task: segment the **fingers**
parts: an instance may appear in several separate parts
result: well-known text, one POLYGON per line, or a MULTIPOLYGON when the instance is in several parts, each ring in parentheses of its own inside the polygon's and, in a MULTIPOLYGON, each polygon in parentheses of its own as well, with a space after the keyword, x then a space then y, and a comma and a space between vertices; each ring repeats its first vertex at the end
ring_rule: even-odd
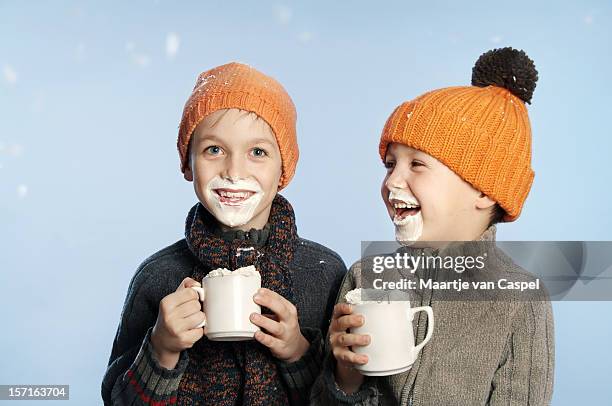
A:
POLYGON ((250 317, 251 322, 256 325, 265 330, 271 334, 276 337, 282 337, 285 331, 284 326, 280 323, 270 318, 256 313, 252 313, 250 317))
POLYGON ((176 338, 180 338, 188 331, 195 328, 202 322, 206 319, 204 312, 198 311, 186 317, 177 317, 175 314, 167 318, 164 322, 164 327, 170 336, 176 338))
POLYGON ((201 303, 197 300, 191 300, 176 307, 172 310, 170 315, 176 324, 178 331, 184 331, 195 328, 198 325, 205 320, 205 315, 202 309, 201 303))
POLYGON ((333 311, 332 318, 338 318, 344 315, 351 314, 353 310, 352 306, 350 304, 346 303, 337 303, 334 307, 333 311))
POLYGON ((332 348, 332 352, 337 361, 348 366, 357 365, 362 365, 368 363, 368 357, 364 354, 358 354, 352 351, 350 347, 359 346, 366 346, 372 341, 369 335, 346 333, 350 328, 359 327, 364 323, 365 319, 363 315, 359 314, 352 314, 353 309, 351 305, 344 303, 339 303, 334 308, 332 322, 330 326, 330 343, 332 348))
POLYGON ((171 312, 173 317, 182 318, 186 318, 194 314, 202 311, 201 302, 195 300, 191 300, 184 303, 174 308, 171 312))
POLYGON ((371 340, 369 335, 345 333, 340 333, 335 338, 336 343, 340 346, 348 347, 353 346, 365 346, 369 344, 371 340))
POLYGON ((330 330, 336 332, 344 332, 349 329, 354 327, 358 327, 362 326, 365 320, 363 315, 357 314, 348 314, 350 315, 345 315, 333 320, 330 326, 330 330))
POLYGON ((346 364, 363 365, 367 363, 368 359, 367 355, 363 354, 358 354, 350 350, 346 347, 335 347, 332 351, 335 358, 338 361, 346 364))
POLYGON ((271 349, 277 349, 281 348, 285 344, 281 340, 271 335, 265 333, 261 331, 255 331, 254 338, 259 342, 265 346, 271 349))
POLYGON ((206 320, 206 318, 205 313, 200 311, 200 312, 195 313, 181 320, 181 324, 183 324, 184 330, 188 331, 192 329, 196 329, 202 330, 202 328, 197 328, 198 324, 199 325, 206 320))
POLYGON ((279 321, 279 317, 277 315, 273 314, 269 314, 265 313, 267 314, 260 314, 263 316, 270 319, 278 322, 279 321))
POLYGON ((199 297, 197 292, 193 289, 187 288, 183 288, 163 298, 160 303, 160 307, 169 312, 173 311, 177 307, 187 302, 192 301, 199 303, 199 297))
POLYGON ((266 288, 260 288, 254 297, 254 300, 257 304, 268 308, 278 316, 281 321, 285 321, 293 318, 297 320, 297 309, 292 303, 277 293, 266 288))
POLYGON ((183 281, 183 286, 186 288, 196 287, 200 287, 202 286, 201 283, 193 279, 188 277, 183 281))
POLYGON ((204 334, 204 329, 200 328, 195 328, 187 331, 183 333, 182 337, 184 346, 187 348, 191 348, 195 342, 196 342, 202 338, 204 334))
POLYGON ((175 291, 178 291, 182 290, 195 286, 201 287, 201 284, 197 281, 189 277, 185 277, 175 291))

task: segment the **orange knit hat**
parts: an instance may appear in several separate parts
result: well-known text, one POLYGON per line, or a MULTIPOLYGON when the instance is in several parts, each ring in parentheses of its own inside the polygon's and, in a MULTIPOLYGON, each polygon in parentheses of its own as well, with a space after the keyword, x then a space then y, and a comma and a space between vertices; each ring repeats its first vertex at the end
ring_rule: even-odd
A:
POLYGON ((181 162, 181 170, 184 174, 189 162, 188 151, 189 141, 194 130, 204 117, 218 110, 235 108, 255 113, 269 124, 273 131, 280 150, 282 162, 282 174, 280 179, 279 190, 285 187, 294 175, 299 155, 296 133, 296 112, 295 107, 290 97, 280 83, 268 76, 245 64, 233 62, 205 71, 199 75, 191 95, 185 105, 180 125, 177 144, 181 162))
POLYGON ((442 88, 424 94, 397 107, 387 121, 382 133, 379 148, 380 157, 384 160, 389 143, 396 142, 418 149, 436 158, 477 189, 496 201, 505 211, 504 221, 510 222, 518 218, 533 181, 534 173, 531 167, 531 128, 525 103, 529 103, 538 77, 534 64, 524 52, 508 48, 493 50, 481 55, 473 69, 472 86, 442 88))

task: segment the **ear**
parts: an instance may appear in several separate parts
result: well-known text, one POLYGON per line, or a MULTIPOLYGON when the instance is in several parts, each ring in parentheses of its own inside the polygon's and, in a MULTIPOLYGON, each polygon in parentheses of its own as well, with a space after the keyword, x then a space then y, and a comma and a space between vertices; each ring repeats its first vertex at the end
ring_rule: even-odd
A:
POLYGON ((481 209, 487 209, 495 205, 496 201, 493 200, 489 197, 483 193, 480 193, 480 196, 476 199, 475 206, 476 208, 481 209))
POLYGON ((184 173, 184 179, 190 182, 193 182, 193 173, 191 167, 192 162, 191 153, 191 148, 193 140, 193 135, 195 131, 189 139, 189 140, 186 153, 186 163, 184 173))
POLYGON ((194 181, 193 180, 193 174, 191 169, 189 165, 185 168, 184 175, 184 179, 190 182, 194 181))
POLYGON ((278 176, 277 188, 280 189, 281 187, 282 182, 284 173, 282 165, 282 160, 281 163, 279 170, 280 170, 279 178, 278 176))

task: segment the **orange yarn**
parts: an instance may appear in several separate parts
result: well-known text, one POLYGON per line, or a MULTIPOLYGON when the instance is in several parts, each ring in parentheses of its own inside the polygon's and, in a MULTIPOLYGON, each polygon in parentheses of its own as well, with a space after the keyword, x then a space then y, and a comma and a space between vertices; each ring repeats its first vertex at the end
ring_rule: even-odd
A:
POLYGON ((218 110, 236 108, 255 113, 267 122, 273 130, 280 150, 282 161, 282 173, 279 186, 279 190, 285 187, 294 175, 299 155, 296 133, 296 112, 295 107, 290 97, 280 83, 268 76, 245 64, 233 62, 209 70, 200 74, 197 80, 192 93, 185 105, 179 129, 177 145, 181 161, 181 170, 183 174, 188 164, 188 149, 189 141, 194 130, 204 117, 218 110))
POLYGON ((527 110, 523 101, 504 88, 493 86, 482 87, 466 86, 439 89, 424 94, 397 107, 387 121, 382 133, 379 148, 380 157, 384 160, 388 144, 392 142, 401 143, 422 151, 438 159, 471 185, 497 202, 506 212, 504 221, 514 221, 519 217, 524 202, 530 190, 535 175, 531 167, 531 130, 527 110))

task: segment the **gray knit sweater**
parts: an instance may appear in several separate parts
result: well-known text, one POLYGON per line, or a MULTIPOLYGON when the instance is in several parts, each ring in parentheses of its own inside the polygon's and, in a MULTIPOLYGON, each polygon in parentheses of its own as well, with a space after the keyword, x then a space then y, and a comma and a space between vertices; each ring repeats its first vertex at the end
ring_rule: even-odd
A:
MULTIPOLYGON (((487 301, 442 301, 436 299, 436 292, 425 289, 417 299, 411 301, 412 306, 431 306, 434 313, 434 332, 431 340, 423 349, 411 369, 403 373, 385 377, 366 377, 360 389, 352 394, 346 394, 337 387, 334 377, 335 361, 330 353, 328 338, 323 371, 312 388, 311 405, 429 405, 433 406, 454 405, 545 405, 550 403, 553 385, 554 353, 554 340, 552 307, 546 294, 542 300, 514 300, 510 297, 501 297, 487 301)), ((494 272, 511 280, 533 281, 533 276, 516 265, 501 251, 487 259, 487 272, 494 272)), ((349 271, 343 281, 337 300, 342 302, 347 291, 361 286, 360 264, 356 263, 349 271)), ((416 342, 424 340, 427 328, 426 316, 421 311, 414 324, 416 342)), ((485 241, 495 241, 496 227, 491 225, 479 239, 485 241)))
MULTIPOLYGON (((186 350, 182 352, 177 366, 172 370, 164 369, 155 359, 150 342, 150 333, 156 321, 160 300, 174 291, 184 278, 190 276, 198 261, 189 250, 186 241, 182 239, 149 257, 139 266, 130 283, 106 372, 102 384, 102 397, 105 404, 120 405, 135 405, 148 404, 169 405, 176 404, 176 392, 189 360, 186 350)), ((300 238, 290 267, 296 296, 299 322, 302 332, 311 345, 306 354, 299 360, 292 363, 278 362, 279 371, 288 391, 292 404, 306 404, 315 377, 320 373, 322 358, 322 339, 327 332, 336 293, 346 270, 345 264, 336 253, 319 244, 300 238)))

